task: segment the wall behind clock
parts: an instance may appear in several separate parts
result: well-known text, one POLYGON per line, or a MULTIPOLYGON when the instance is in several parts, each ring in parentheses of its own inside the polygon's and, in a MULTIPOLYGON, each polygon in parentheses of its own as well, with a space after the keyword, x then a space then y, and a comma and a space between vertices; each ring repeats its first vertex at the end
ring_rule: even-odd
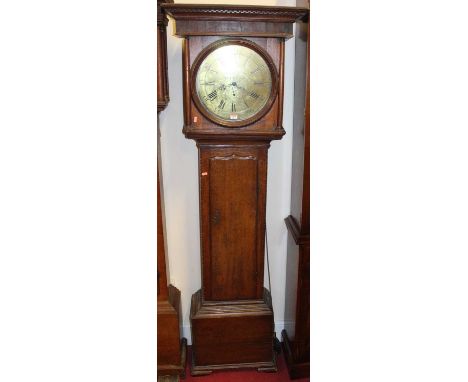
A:
MULTIPOLYGON (((173 36, 173 24, 169 21, 168 30, 168 70, 171 100, 167 108, 160 115, 161 142, 167 236, 167 242, 171 283, 181 290, 184 331, 184 335, 191 344, 189 315, 191 295, 201 287, 201 279, 198 200, 198 160, 197 149, 194 141, 186 139, 182 133, 183 120, 182 85, 182 39, 173 36)), ((271 284, 277 336, 288 323, 284 323, 285 273, 287 234, 284 219, 289 213, 290 195, 293 106, 294 62, 294 38, 286 41, 284 116, 283 125, 287 133, 281 141, 273 141, 269 150, 267 202, 267 230, 268 231, 271 284)), ((246 0, 227 1, 222 0, 209 3, 230 4, 244 4, 294 6, 295 0, 258 0, 254 2, 246 0)), ((206 1, 183 0, 174 2, 193 3, 206 3, 206 1)), ((268 288, 268 276, 265 268, 265 284, 268 288)))

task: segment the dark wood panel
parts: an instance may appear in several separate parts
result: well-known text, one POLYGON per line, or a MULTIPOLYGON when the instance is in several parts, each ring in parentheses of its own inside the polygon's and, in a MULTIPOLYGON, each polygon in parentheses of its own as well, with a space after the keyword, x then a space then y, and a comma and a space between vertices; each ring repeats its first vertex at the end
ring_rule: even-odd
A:
POLYGON ((213 345, 203 345, 197 346, 196 361, 197 365, 206 366, 214 364, 230 364, 234 358, 238 364, 246 363, 263 362, 271 361, 272 357, 272 345, 271 340, 265 343, 258 342, 248 343, 235 343, 228 346, 223 345, 219 346, 213 345))
POLYGON ((230 144, 226 141, 223 145, 199 143, 200 157, 200 197, 201 239, 203 270, 203 291, 205 300, 230 300, 252 298, 260 299, 263 295, 263 262, 265 226, 267 158, 268 144, 230 144))
MULTIPOLYGON (((166 14, 161 9, 162 0, 157 0, 157 41, 158 45, 157 54, 157 107, 158 113, 166 108, 170 100, 169 95, 168 70, 167 53, 167 34, 166 29, 168 21, 166 14)), ((172 3, 172 0, 169 0, 165 3, 172 3)))
POLYGON ((158 300, 166 300, 168 296, 168 271, 166 267, 166 263, 165 238, 163 224, 163 206, 161 194, 161 189, 162 187, 159 168, 161 164, 161 161, 158 154, 157 182, 157 296, 158 300))
POLYGON ((285 316, 285 321, 295 321, 294 333, 289 333, 291 341, 289 345, 291 354, 296 362, 308 361, 310 353, 309 351, 310 337, 310 271, 310 247, 309 242, 304 242, 298 246, 294 241, 291 235, 288 239, 288 257, 286 267, 287 274, 286 287, 285 316))
POLYGON ((308 377, 310 373, 310 363, 309 358, 305 359, 302 362, 297 360, 294 355, 293 348, 292 349, 293 342, 289 338, 286 330, 282 330, 283 347, 283 351, 285 359, 288 369, 288 373, 291 379, 295 379, 308 377))
POLYGON ((263 295, 263 267, 266 197, 267 144, 254 145, 250 144, 232 145, 225 142, 224 146, 199 143, 200 157, 200 193, 201 239, 203 270, 203 291, 205 300, 261 299, 263 295))
POLYGON ((196 325, 196 330, 202 332, 203 336, 197 336, 197 345, 217 345, 243 343, 247 342, 254 343, 263 342, 267 341, 271 344, 273 330, 272 315, 261 315, 253 311, 252 317, 247 317, 238 315, 238 317, 232 316, 223 316, 218 322, 213 318, 208 316, 204 319, 198 319, 196 325))
POLYGON ((284 345, 285 357, 291 379, 298 378, 307 377, 309 372, 310 344, 310 245, 308 241, 298 245, 294 241, 291 234, 288 244, 287 275, 286 286, 285 320, 294 320, 294 335, 290 338, 284 329, 282 334, 284 345))
POLYGON ((167 302, 158 302, 158 321, 157 325, 158 333, 157 339, 158 353, 158 364, 176 364, 180 363, 180 337, 173 334, 174 333, 179 333, 179 317, 177 312, 172 305, 167 302))
MULTIPOLYGON (((310 233, 310 71, 309 59, 310 55, 310 45, 308 42, 307 47, 307 63, 306 86, 306 92, 305 97, 306 99, 304 121, 304 170, 303 189, 302 193, 304 197, 303 200, 301 221, 302 233, 310 233)), ((310 32, 310 24, 308 27, 308 35, 310 32)))
POLYGON ((169 375, 171 374, 185 375, 186 350, 187 342, 185 338, 181 338, 181 324, 182 320, 181 313, 181 295, 179 290, 170 284, 167 291, 169 291, 167 300, 158 301, 157 310, 157 314, 158 318, 157 323, 157 353, 158 375, 169 375))
POLYGON ((212 157, 209 162, 211 238, 212 273, 212 299, 217 300, 243 299, 256 298, 256 228, 257 182, 257 161, 255 157, 230 155, 212 157))
POLYGON ((310 275, 310 244, 299 245, 298 291, 296 305, 296 316, 299 321, 296 325, 294 338, 293 353, 297 362, 307 362, 310 357, 310 275))
POLYGON ((260 21, 256 23, 249 24, 245 27, 241 26, 238 21, 225 20, 222 24, 216 23, 212 21, 195 20, 191 20, 188 22, 180 25, 175 32, 176 35, 181 36, 209 36, 214 34, 228 36, 237 36, 241 37, 252 36, 279 37, 288 38, 292 36, 292 24, 273 24, 260 21))
POLYGON ((192 119, 191 112, 191 99, 190 62, 190 45, 188 40, 184 39, 182 44, 183 76, 183 100, 184 122, 184 126, 191 124, 192 119))

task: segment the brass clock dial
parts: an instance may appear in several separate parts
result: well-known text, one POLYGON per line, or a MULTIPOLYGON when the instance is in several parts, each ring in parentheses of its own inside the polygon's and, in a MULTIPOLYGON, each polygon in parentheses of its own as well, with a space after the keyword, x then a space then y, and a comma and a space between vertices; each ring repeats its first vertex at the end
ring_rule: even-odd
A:
POLYGON ((274 99, 276 88, 276 71, 270 58, 257 47, 243 40, 217 42, 201 54, 195 66, 194 81, 194 97, 199 108, 207 117, 222 125, 229 126, 242 126, 253 122, 265 114, 274 99))

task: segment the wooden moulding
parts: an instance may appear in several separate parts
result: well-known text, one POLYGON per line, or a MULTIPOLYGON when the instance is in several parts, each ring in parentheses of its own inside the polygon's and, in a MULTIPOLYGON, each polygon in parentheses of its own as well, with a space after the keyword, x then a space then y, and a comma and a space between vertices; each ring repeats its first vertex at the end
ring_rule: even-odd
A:
MULTIPOLYGON (((279 71, 278 69, 279 75, 279 83, 280 85, 278 89, 278 97, 279 105, 283 105, 284 95, 284 64, 285 48, 285 44, 284 40, 280 40, 280 50, 279 71)), ((278 127, 282 125, 283 117, 283 107, 279 107, 278 110, 277 123, 278 127)))
POLYGON ((184 135, 188 138, 198 140, 218 140, 222 139, 227 140, 236 140, 259 141, 263 141, 280 140, 285 135, 285 131, 282 126, 276 127, 269 131, 244 131, 243 128, 231 129, 220 129, 204 130, 193 128, 192 125, 184 125, 183 130, 184 135))
POLYGON ((288 336, 286 330, 282 330, 282 336, 283 352, 285 357, 285 361, 287 365, 290 379, 296 379, 300 378, 309 377, 310 369, 310 362, 299 362, 295 359, 293 349, 292 350, 293 345, 288 336))
MULTIPOLYGON (((167 50, 167 36, 166 29, 168 22, 167 16, 161 8, 161 3, 164 1, 158 0, 157 5, 157 38, 158 42, 157 57, 157 112, 159 113, 166 108, 170 100, 169 94, 168 73, 167 50)), ((168 0, 165 2, 172 2, 172 0, 168 0)))
POLYGON ((186 4, 163 4, 162 6, 166 13, 178 21, 175 33, 178 36, 206 36, 210 35, 227 36, 251 36, 272 37, 289 38, 293 37, 293 23, 297 20, 303 18, 307 13, 307 8, 289 7, 278 7, 243 5, 186 4))
POLYGON ((168 271, 165 256, 166 252, 165 231, 163 215, 162 209, 164 205, 162 189, 163 190, 161 173, 160 144, 159 125, 158 127, 158 132, 157 143, 158 147, 157 164, 157 231, 157 297, 158 301, 163 301, 167 300, 169 291, 168 290, 168 271))
POLYGON ((183 101, 184 121, 184 125, 187 125, 191 123, 191 110, 190 105, 191 101, 190 94, 190 51, 189 42, 184 38, 182 47, 183 63, 182 67, 183 87, 183 101))
POLYGON ((222 301, 203 301, 201 290, 197 291, 192 297, 191 312, 190 316, 192 327, 192 337, 193 347, 191 370, 191 375, 206 375, 218 370, 252 368, 262 372, 277 372, 276 355, 273 348, 274 332, 274 320, 270 294, 265 288, 263 299, 257 300, 222 301))
POLYGON ((165 14, 161 8, 161 5, 164 3, 173 3, 173 0, 157 0, 157 20, 158 26, 161 25, 167 26, 167 18, 165 14))
POLYGON ((286 219, 285 217, 285 222, 289 232, 292 236, 294 240, 297 245, 302 245, 309 244, 310 240, 310 234, 308 233, 301 233, 301 230, 295 218, 291 215, 289 215, 286 219))

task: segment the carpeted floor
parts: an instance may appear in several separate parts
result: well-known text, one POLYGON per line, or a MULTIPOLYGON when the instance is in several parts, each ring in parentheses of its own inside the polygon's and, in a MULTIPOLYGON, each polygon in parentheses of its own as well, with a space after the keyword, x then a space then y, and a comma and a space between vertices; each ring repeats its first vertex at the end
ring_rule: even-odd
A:
MULTIPOLYGON (((278 372, 274 373, 262 373, 255 370, 243 370, 224 372, 226 371, 220 371, 214 372, 210 375, 193 377, 190 375, 191 351, 191 345, 188 348, 188 355, 185 380, 180 381, 193 382, 268 382, 283 382, 290 381, 284 359, 283 354, 279 355, 277 360, 278 372)), ((293 380, 297 382, 310 382, 309 378, 293 380)))

